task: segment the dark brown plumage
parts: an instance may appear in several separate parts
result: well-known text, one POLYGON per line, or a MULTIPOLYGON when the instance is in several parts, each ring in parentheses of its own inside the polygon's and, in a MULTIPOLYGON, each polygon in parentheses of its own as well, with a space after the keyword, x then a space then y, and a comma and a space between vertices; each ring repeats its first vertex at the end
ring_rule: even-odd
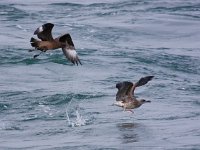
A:
POLYGON ((60 48, 62 48, 63 53, 66 57, 67 58, 74 64, 81 64, 74 46, 74 44, 71 37, 69 33, 65 34, 54 39, 52 35, 52 30, 54 26, 55 25, 51 23, 47 23, 45 24, 44 24, 40 27, 39 27, 35 30, 34 35, 38 35, 36 36, 41 40, 36 39, 32 37, 30 41, 32 47, 33 47, 36 49, 41 51, 41 53, 37 55, 34 55, 34 58, 38 57, 42 52, 46 52, 48 50, 52 50, 60 48))

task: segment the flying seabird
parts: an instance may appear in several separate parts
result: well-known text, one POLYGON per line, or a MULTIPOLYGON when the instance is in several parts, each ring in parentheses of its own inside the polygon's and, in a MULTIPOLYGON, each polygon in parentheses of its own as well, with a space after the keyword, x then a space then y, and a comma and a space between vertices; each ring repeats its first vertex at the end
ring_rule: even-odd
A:
POLYGON ((144 85, 150 81, 155 76, 148 76, 141 78, 139 81, 134 84, 134 83, 128 81, 120 82, 116 84, 116 89, 117 87, 118 91, 116 95, 116 102, 113 104, 120 107, 123 107, 124 111, 127 110, 132 112, 133 113, 132 109, 138 108, 139 107, 143 104, 145 103, 149 103, 152 101, 142 99, 140 100, 136 99, 136 97, 134 95, 134 91, 136 88, 137 87, 144 85))
POLYGON ((78 66, 78 62, 82 65, 79 59, 76 51, 71 37, 69 33, 65 34, 54 39, 52 35, 52 30, 54 26, 55 25, 51 23, 48 23, 44 24, 40 27, 39 27, 35 30, 34 35, 38 35, 36 36, 41 40, 36 39, 32 37, 30 41, 32 47, 33 47, 36 49, 42 51, 38 55, 34 55, 34 58, 38 57, 42 52, 45 52, 48 50, 52 50, 60 48, 62 48, 62 50, 64 54, 73 64, 77 64, 78 66))

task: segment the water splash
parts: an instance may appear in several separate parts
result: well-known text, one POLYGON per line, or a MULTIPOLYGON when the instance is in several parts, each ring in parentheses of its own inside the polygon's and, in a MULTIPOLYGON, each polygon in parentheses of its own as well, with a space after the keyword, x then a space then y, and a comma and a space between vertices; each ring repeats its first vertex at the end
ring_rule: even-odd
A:
MULTIPOLYGON (((75 117, 73 118, 72 116, 70 119, 68 111, 69 111, 69 109, 68 107, 70 106, 73 99, 69 102, 69 103, 67 107, 66 108, 66 115, 68 126, 73 127, 77 127, 86 125, 86 121, 79 112, 79 108, 80 107, 76 106, 75 117)), ((70 107, 70 109, 73 109, 73 107, 70 107)))
POLYGON ((54 116, 53 115, 52 111, 50 107, 43 104, 40 104, 39 107, 41 107, 42 111, 50 116, 54 116))

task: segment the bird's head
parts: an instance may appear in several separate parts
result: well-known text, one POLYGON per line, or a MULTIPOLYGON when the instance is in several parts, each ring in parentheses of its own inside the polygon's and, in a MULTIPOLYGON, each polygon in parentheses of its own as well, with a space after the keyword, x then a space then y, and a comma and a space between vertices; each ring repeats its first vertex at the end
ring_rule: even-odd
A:
POLYGON ((146 103, 150 103, 152 101, 149 100, 141 99, 140 102, 142 104, 146 103))
POLYGON ((52 29, 54 25, 55 24, 47 23, 45 24, 44 24, 36 29, 34 33, 34 35, 38 34, 44 31, 44 30, 48 30, 48 29, 52 30, 52 29))

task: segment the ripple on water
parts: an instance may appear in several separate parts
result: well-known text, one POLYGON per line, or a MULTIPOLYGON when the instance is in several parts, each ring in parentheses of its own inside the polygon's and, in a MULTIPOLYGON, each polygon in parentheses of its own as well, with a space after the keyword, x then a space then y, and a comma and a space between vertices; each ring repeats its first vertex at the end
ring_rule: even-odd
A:
MULTIPOLYGON (((167 117, 163 116, 156 118, 150 118, 148 119, 155 120, 161 120, 165 121, 170 120, 177 120, 181 119, 179 120, 183 119, 196 118, 200 116, 200 113, 196 112, 197 113, 193 112, 192 113, 180 115, 176 115, 172 116, 172 115, 167 117)), ((145 119, 138 119, 141 120, 147 120, 145 119)))
POLYGON ((21 126, 22 125, 18 123, 13 121, 7 121, 1 120, 0 126, 0 130, 9 131, 15 131, 13 130, 17 131, 21 131, 25 129, 21 126))
POLYGON ((200 63, 199 59, 194 57, 181 55, 165 54, 152 54, 148 55, 142 54, 138 54, 140 55, 136 55, 135 59, 146 64, 150 64, 154 65, 159 66, 173 70, 181 72, 194 74, 198 74, 200 73, 198 68, 200 63))
POLYGON ((0 112, 1 112, 8 109, 9 106, 10 108, 10 104, 2 103, 0 103, 0 112))
POLYGON ((91 99, 104 97, 106 95, 99 93, 95 94, 87 93, 79 93, 77 94, 73 93, 70 93, 66 94, 58 94, 50 95, 39 97, 41 103, 45 104, 54 105, 60 105, 69 103, 72 99, 76 101, 79 101, 87 99, 91 99))
POLYGON ((16 21, 20 19, 22 19, 29 15, 30 14, 28 14, 24 11, 20 9, 15 7, 15 6, 11 4, 9 5, 0 5, 0 13, 3 19, 4 17, 7 18, 2 20, 5 21, 9 21, 11 20, 16 21))

